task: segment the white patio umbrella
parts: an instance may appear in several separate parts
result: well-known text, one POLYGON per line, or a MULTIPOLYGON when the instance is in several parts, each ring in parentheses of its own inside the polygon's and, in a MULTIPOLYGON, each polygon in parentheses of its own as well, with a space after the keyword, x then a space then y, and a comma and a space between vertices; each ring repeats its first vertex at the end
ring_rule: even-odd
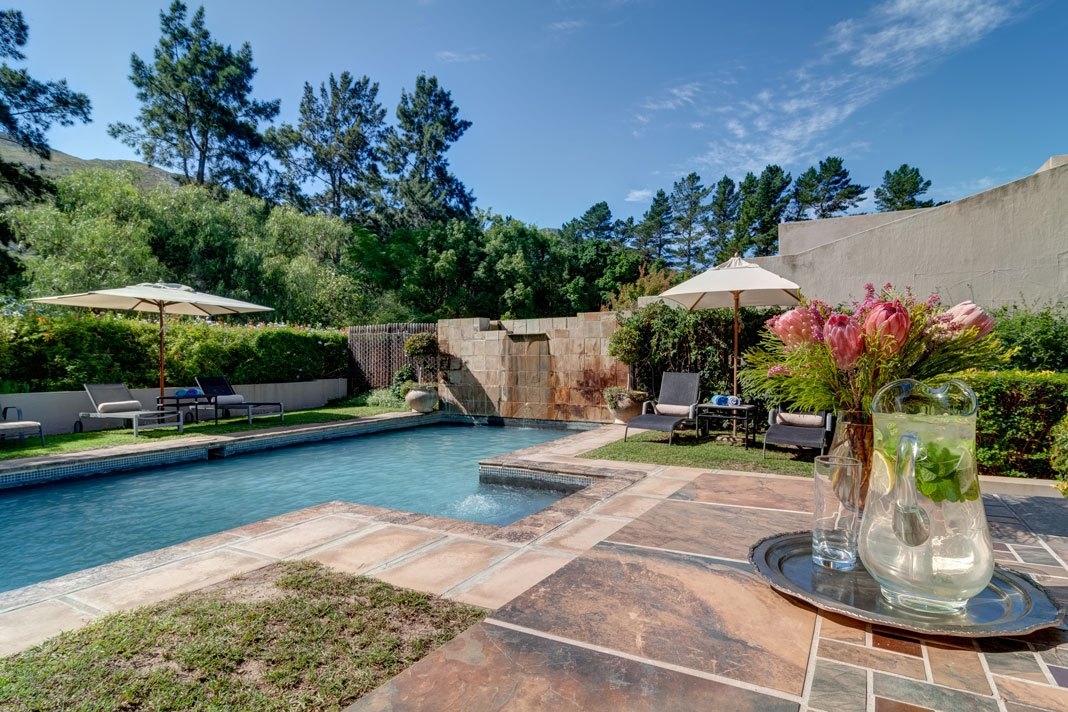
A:
POLYGON ((659 296, 679 303, 690 311, 708 308, 734 308, 734 351, 733 394, 738 395, 739 327, 739 307, 744 306, 787 306, 799 304, 799 285, 753 263, 747 262, 736 254, 732 258, 665 291, 659 296))
POLYGON ((113 310, 128 310, 159 313, 159 380, 160 396, 164 395, 164 367, 165 313, 201 316, 215 316, 231 314, 272 311, 272 308, 196 291, 185 285, 169 283, 143 283, 116 289, 98 290, 82 293, 32 299, 35 303, 113 310))

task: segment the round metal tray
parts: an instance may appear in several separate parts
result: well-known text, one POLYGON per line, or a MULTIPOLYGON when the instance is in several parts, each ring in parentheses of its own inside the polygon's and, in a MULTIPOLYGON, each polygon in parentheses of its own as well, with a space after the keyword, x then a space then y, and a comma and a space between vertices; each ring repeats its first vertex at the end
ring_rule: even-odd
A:
POLYGON ((1065 613, 1051 598, 1044 588, 1023 575, 996 566, 992 579, 984 591, 969 601, 963 611, 955 614, 927 614, 891 606, 882 598, 878 584, 858 561, 856 570, 848 572, 833 571, 813 565, 811 558, 811 531, 779 534, 763 539, 750 549, 749 558, 758 572, 776 590, 804 601, 818 608, 867 622, 922 633, 954 636, 985 637, 1026 634, 1042 628, 1060 625, 1065 613))

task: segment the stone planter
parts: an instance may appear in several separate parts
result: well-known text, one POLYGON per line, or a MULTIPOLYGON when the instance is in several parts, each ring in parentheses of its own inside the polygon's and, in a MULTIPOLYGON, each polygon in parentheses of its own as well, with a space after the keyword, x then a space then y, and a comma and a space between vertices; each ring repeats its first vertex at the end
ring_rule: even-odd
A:
POLYGON ((405 400, 407 404, 413 411, 421 413, 428 413, 434 410, 439 401, 439 396, 436 390, 424 388, 411 388, 405 396, 405 400))
POLYGON ((615 408, 609 406, 609 410, 614 420, 614 424, 626 424, 632 419, 640 414, 642 409, 642 403, 624 398, 618 400, 615 408))

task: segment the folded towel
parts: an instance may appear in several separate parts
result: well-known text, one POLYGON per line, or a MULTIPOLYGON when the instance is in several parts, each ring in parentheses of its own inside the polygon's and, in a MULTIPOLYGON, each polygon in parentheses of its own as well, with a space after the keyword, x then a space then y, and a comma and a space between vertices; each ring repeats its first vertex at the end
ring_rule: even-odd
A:
POLYGON ((725 395, 715 395, 712 399, 712 404, 716 406, 725 406, 729 405, 729 397, 725 395))
POLYGON ((190 388, 186 390, 186 396, 190 397, 201 396, 204 394, 199 388, 190 388))
POLYGON ((174 395, 176 397, 184 397, 188 395, 188 390, 183 388, 175 390, 174 395))
POLYGON ((727 405, 732 406, 737 406, 741 405, 741 397, 732 395, 728 397, 727 405))

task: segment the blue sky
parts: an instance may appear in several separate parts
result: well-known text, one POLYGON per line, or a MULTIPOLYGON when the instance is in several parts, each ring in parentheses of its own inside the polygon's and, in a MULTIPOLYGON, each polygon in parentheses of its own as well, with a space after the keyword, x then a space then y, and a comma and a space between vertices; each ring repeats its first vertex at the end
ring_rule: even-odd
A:
MULTIPOLYGON (((454 173, 475 193, 477 205, 544 227, 556 227, 604 199, 617 217, 642 216, 652 194, 694 170, 708 186, 726 174, 736 180, 773 162, 795 176, 828 155, 840 155, 856 181, 875 189, 885 172, 908 162, 933 183, 928 197, 949 201, 1026 176, 1052 155, 1068 153, 1068 53, 1063 49, 1068 3, 1060 0, 888 0, 877 2, 602 0, 208 0, 187 3, 191 13, 203 3, 207 26, 217 41, 236 47, 248 40, 258 69, 253 95, 282 101, 281 121, 294 122, 304 82, 317 85, 344 70, 380 83, 380 99, 392 118, 402 89, 411 90, 420 71, 437 76, 472 127, 449 154, 454 173)), ((138 158, 106 133, 109 122, 135 120, 139 106, 128 78, 131 52, 150 60, 159 38, 159 14, 170 0, 37 0, 19 5, 31 29, 25 66, 36 79, 65 79, 93 101, 93 123, 49 132, 52 147, 83 158, 138 158)))

